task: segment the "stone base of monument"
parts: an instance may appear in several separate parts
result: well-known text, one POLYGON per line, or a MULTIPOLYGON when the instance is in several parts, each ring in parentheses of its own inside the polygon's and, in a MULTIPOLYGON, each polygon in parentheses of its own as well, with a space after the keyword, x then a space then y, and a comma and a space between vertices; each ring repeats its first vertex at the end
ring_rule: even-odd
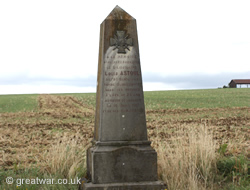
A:
POLYGON ((150 145, 150 141, 131 141, 129 142, 115 141, 113 142, 96 142, 94 147, 88 149, 87 154, 87 164, 88 178, 91 183, 83 183, 80 189, 85 190, 96 189, 129 190, 161 190, 166 188, 161 181, 157 181, 157 154, 154 149, 150 145))
POLYGON ((157 181, 157 154, 153 148, 149 145, 136 145, 136 144, 128 146, 108 146, 104 143, 89 149, 87 154, 87 167, 88 175, 91 180, 93 184, 112 183, 126 182, 149 181, 157 181))
POLYGON ((78 189, 83 190, 165 190, 166 188, 162 182, 156 181, 154 182, 145 182, 127 183, 121 183, 103 184, 83 183, 81 187, 78 189))

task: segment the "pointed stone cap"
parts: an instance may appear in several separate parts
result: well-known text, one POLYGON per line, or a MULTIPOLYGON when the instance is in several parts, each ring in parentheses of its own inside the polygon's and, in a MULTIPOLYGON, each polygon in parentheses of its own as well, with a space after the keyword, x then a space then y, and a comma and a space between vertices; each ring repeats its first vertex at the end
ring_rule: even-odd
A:
POLYGON ((135 20, 134 18, 121 8, 117 5, 111 12, 107 17, 105 20, 135 20))

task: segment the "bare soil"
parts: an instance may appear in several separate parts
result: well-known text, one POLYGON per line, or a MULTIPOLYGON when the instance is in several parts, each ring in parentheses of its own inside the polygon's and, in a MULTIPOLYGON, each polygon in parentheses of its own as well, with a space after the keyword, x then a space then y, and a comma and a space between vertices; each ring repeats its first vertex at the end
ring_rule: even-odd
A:
MULTIPOLYGON (((38 98, 39 107, 38 111, 34 112, 0 113, 0 169, 10 169, 18 165, 24 167, 28 167, 35 164, 39 166, 44 158, 43 154, 56 144, 64 142, 73 141, 83 147, 89 145, 93 137, 95 108, 88 105, 72 96, 48 95, 40 95, 38 98)), ((218 147, 222 144, 227 143, 230 145, 227 154, 244 154, 250 157, 246 152, 250 152, 250 143, 249 139, 250 129, 250 108, 246 107, 241 108, 237 108, 181 109, 164 109, 146 110, 148 134, 149 139, 152 141, 152 146, 157 147, 160 139, 162 141, 169 141, 175 138, 181 138, 181 131, 177 129, 185 130, 191 127, 204 126, 213 132, 214 140, 216 140, 218 147)))

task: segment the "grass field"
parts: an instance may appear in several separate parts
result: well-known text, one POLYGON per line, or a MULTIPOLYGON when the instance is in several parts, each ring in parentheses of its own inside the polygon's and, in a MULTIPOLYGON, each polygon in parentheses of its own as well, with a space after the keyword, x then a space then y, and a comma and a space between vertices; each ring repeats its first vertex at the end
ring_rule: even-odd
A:
POLYGON ((229 89, 219 89, 197 90, 189 90, 175 91, 171 91, 145 92, 145 104, 148 109, 162 109, 195 108, 216 108, 239 107, 250 107, 250 103, 249 99, 250 97, 250 93, 249 89, 233 89, 227 88, 229 89))
MULTIPOLYGON (((249 180, 249 173, 250 143, 249 139, 250 125, 250 89, 213 89, 209 90, 191 90, 148 92, 144 92, 148 133, 148 137, 152 142, 152 146, 158 151, 158 170, 159 178, 168 184, 168 189, 250 189, 249 180)), ((22 178, 60 178, 71 179, 84 176, 86 172, 86 159, 85 150, 90 146, 93 135, 95 104, 95 93, 87 94, 64 94, 42 95, 0 95, 0 189, 77 189, 77 185, 48 185, 24 184, 20 186, 6 184, 5 179, 10 176, 15 179, 22 178)))
MULTIPOLYGON (((217 89, 195 90, 185 90, 177 91, 179 90, 169 91, 160 91, 146 92, 144 93, 145 103, 146 109, 168 109, 191 108, 217 108, 240 107, 250 107, 250 100, 249 102, 250 94, 250 90, 245 88, 243 89, 217 89)), ((39 95, 0 95, 0 112, 7 112, 30 111, 36 111, 38 106, 37 97, 39 95)), ((95 107, 95 93, 85 93, 83 94, 53 94, 56 95, 71 96, 75 97, 79 100, 90 106, 95 107)))
POLYGON ((0 113, 7 112, 18 112, 23 111, 21 112, 30 111, 35 111, 37 108, 37 96, 39 95, 0 95, 0 113))

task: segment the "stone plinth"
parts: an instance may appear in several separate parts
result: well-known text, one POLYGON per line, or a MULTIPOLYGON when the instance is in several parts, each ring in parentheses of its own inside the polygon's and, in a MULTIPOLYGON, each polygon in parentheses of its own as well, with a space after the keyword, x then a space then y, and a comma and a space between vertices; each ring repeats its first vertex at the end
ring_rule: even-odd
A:
POLYGON ((116 183, 127 182, 150 181, 157 181, 157 155, 155 151, 149 146, 143 145, 131 145, 129 146, 120 146, 122 147, 114 146, 97 146, 89 149, 88 154, 88 160, 92 163, 88 165, 88 170, 92 180, 92 183, 100 184, 101 183, 116 183))
POLYGON ((145 182, 127 183, 121 183, 103 184, 97 184, 89 183, 83 184, 85 189, 88 190, 166 190, 166 189, 163 183, 158 181, 154 182, 145 182))

